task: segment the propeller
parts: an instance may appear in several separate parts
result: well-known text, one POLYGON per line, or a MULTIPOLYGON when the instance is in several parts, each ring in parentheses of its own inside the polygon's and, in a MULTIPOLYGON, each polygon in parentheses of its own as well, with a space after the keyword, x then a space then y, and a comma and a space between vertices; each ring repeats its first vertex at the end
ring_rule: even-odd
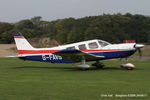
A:
POLYGON ((142 53, 140 48, 137 48, 138 53, 140 58, 142 57, 142 53))
POLYGON ((134 48, 138 51, 139 57, 142 57, 142 53, 141 48, 145 47, 144 46, 143 44, 136 44, 135 43, 134 48))

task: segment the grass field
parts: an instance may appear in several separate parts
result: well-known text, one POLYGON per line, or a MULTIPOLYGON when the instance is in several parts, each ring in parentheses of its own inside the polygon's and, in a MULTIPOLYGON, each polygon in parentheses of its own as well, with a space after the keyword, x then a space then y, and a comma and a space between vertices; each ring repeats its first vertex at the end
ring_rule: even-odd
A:
POLYGON ((76 70, 72 64, 55 64, 40 62, 24 61, 17 59, 0 58, 0 100, 146 100, 150 99, 150 61, 132 61, 132 63, 136 65, 136 69, 132 71, 129 71, 119 68, 119 64, 125 63, 122 61, 115 60, 107 61, 103 61, 106 65, 105 69, 100 70, 96 70, 95 68, 86 71, 76 70), (145 94, 148 96, 142 97, 114 97, 116 96, 110 97, 102 97, 101 94, 114 94, 112 95, 119 94, 145 94))

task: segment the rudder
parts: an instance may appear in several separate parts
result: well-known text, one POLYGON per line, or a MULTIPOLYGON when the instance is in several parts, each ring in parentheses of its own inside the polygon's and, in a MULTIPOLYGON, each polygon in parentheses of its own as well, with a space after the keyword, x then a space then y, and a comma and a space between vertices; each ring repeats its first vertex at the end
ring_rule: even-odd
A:
POLYGON ((14 38, 18 51, 21 50, 35 50, 35 48, 33 48, 30 44, 24 37, 21 33, 13 33, 14 38))

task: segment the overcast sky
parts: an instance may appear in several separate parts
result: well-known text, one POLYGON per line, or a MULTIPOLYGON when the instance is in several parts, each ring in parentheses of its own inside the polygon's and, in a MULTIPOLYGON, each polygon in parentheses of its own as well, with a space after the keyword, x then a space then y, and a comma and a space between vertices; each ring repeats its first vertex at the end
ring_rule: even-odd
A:
POLYGON ((45 20, 51 21, 52 20, 61 19, 70 17, 79 18, 87 16, 91 16, 100 15, 104 13, 107 14, 121 13, 124 14, 128 12, 133 14, 137 14, 150 15, 150 0, 0 0, 0 22, 15 22, 19 21, 23 19, 29 19, 35 16, 42 16, 42 19, 45 20))

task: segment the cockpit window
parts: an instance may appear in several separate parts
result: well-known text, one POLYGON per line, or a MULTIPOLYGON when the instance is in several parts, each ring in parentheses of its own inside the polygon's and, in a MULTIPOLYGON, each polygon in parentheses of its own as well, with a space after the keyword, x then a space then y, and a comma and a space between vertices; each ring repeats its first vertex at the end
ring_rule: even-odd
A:
POLYGON ((83 44, 78 46, 80 50, 85 50, 86 48, 86 46, 87 45, 83 44))
POLYGON ((88 44, 90 49, 94 49, 98 48, 98 46, 96 42, 93 42, 88 44))
POLYGON ((103 47, 109 45, 110 43, 103 41, 100 40, 98 41, 102 48, 103 47))

